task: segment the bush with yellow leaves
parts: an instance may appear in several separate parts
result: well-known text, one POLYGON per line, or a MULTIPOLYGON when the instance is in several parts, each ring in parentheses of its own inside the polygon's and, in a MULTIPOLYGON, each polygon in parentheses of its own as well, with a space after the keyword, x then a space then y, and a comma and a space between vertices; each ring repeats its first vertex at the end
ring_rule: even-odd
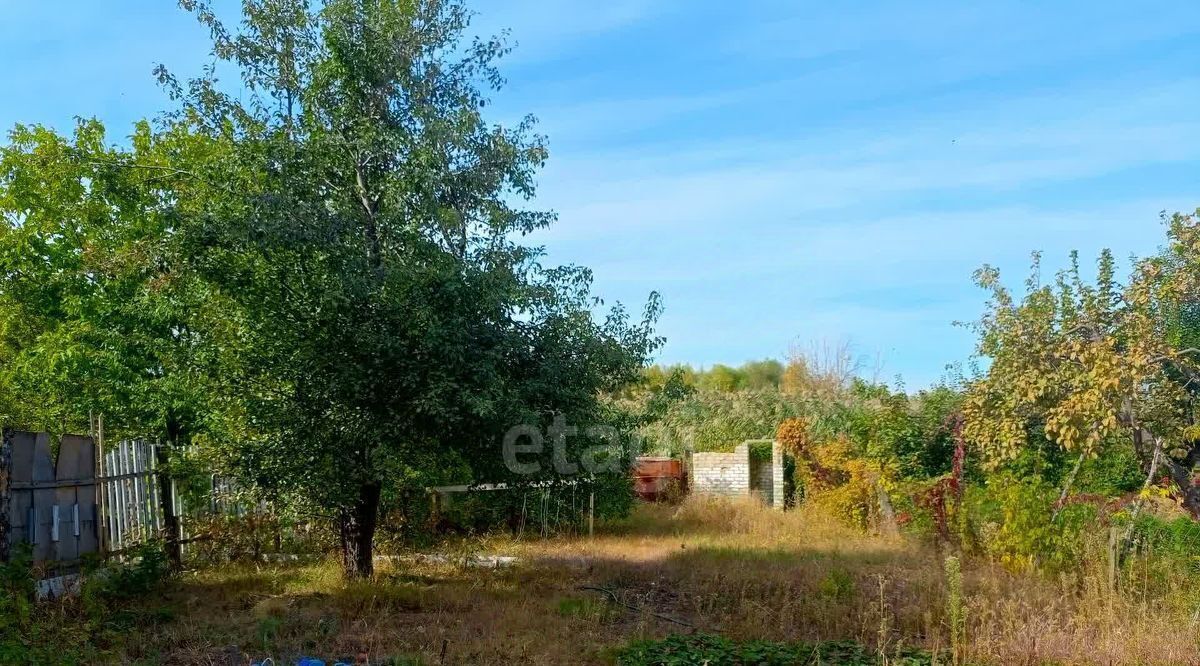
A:
POLYGON ((804 500, 853 526, 866 528, 879 523, 879 491, 890 488, 892 475, 878 462, 868 460, 858 455, 853 443, 847 436, 839 434, 819 443, 813 441, 807 423, 802 419, 789 419, 780 425, 776 438, 784 449, 796 459, 796 486, 803 489, 804 500))

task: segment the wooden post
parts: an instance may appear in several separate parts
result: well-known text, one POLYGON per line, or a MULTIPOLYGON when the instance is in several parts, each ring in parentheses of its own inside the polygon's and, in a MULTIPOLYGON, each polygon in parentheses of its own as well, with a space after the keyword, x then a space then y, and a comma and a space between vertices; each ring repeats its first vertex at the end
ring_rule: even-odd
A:
POLYGON ((7 562, 9 558, 10 526, 11 497, 10 493, 11 465, 13 431, 9 428, 3 428, 0 440, 0 562, 7 562))
POLYGON ((1108 584, 1110 592, 1115 592, 1117 588, 1119 555, 1118 553, 1119 533, 1118 527, 1112 525, 1109 532, 1108 557, 1108 584))
POLYGON ((93 475, 95 480, 96 502, 96 511, 94 524, 97 535, 99 553, 106 553, 109 547, 108 511, 106 498, 107 488, 103 480, 105 473, 103 439, 95 416, 89 411, 90 435, 95 443, 95 458, 93 475))
POLYGON ((589 538, 594 538, 594 528, 595 506, 595 493, 594 488, 590 491, 589 498, 589 505, 588 524, 589 538))
POLYGON ((436 490, 431 490, 430 500, 431 504, 430 509, 429 528, 432 533, 437 533, 441 518, 441 494, 436 490))

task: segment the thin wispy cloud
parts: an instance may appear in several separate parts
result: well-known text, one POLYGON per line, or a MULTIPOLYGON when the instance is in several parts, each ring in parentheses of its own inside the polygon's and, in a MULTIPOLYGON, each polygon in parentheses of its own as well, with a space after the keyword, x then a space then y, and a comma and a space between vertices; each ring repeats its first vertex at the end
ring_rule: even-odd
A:
POLYGON ((666 12, 675 4, 672 0, 611 0, 604 2, 577 2, 573 0, 498 0, 479 7, 472 23, 473 30, 484 35, 493 35, 509 29, 520 48, 512 54, 506 62, 511 65, 523 66, 555 59, 569 58, 573 49, 578 47, 581 41, 592 39, 666 12))

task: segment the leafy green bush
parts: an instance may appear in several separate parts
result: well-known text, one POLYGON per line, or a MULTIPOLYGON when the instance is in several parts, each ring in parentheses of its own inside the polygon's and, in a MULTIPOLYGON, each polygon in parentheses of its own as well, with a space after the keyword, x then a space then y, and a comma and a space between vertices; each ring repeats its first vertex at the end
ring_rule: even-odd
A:
POLYGON ((19 663, 11 659, 20 653, 21 645, 20 636, 26 632, 30 624, 34 609, 35 581, 32 571, 32 560, 30 556, 30 548, 26 543, 13 549, 9 562, 0 564, 0 663, 19 663))
POLYGON ((1076 492, 1111 497, 1134 491, 1140 488, 1144 482, 1145 475, 1134 451, 1123 441, 1105 446, 1097 457, 1086 459, 1082 464, 1076 486, 1076 492))
POLYGON ((161 541, 149 541, 134 547, 128 554, 128 564, 89 571, 86 575, 82 593, 85 603, 90 602, 108 604, 113 601, 127 599, 143 595, 156 589, 170 575, 170 565, 161 541))
POLYGON ((1003 473, 990 478, 986 487, 969 489, 966 502, 973 533, 977 534, 982 548, 1008 566, 1016 568, 1035 568, 1053 572, 1077 568, 1084 555, 1083 531, 1096 520, 1096 508, 1085 505, 1068 505, 1056 511, 1059 489, 1037 476, 1019 477, 1003 473))
POLYGON ((8 562, 0 564, 0 664, 74 664, 87 662, 89 631, 75 628, 72 615, 73 607, 70 603, 53 602, 37 603, 36 590, 39 574, 34 565, 29 544, 19 544, 13 551, 8 562))
POLYGON ((156 619, 121 609, 122 602, 155 590, 169 573, 169 565, 161 544, 149 543, 130 552, 129 564, 101 569, 92 565, 84 575, 84 584, 79 596, 56 600, 36 601, 37 581, 41 574, 34 566, 28 545, 15 547, 8 563, 0 564, 0 664, 37 664, 42 665, 95 663, 103 661, 102 650, 113 634, 125 631, 131 626, 156 619))
POLYGON ((1142 516, 1136 522, 1134 528, 1134 538, 1144 549, 1153 549, 1158 555, 1196 560, 1200 567, 1200 523, 1185 517, 1179 517, 1168 521, 1152 516, 1142 516))

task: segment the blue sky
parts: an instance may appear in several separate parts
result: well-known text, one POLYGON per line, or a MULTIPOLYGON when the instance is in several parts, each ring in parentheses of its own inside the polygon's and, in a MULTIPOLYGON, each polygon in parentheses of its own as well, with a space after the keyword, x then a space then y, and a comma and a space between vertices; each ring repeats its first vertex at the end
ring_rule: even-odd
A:
MULTIPOLYGON (((1014 285, 1026 276, 1030 251, 1043 250, 1049 270, 1061 265, 1072 248, 1089 257, 1107 246, 1122 256, 1151 253, 1163 239, 1158 211, 1196 208, 1200 195, 1200 2, 832 2, 688 0, 494 0, 474 3, 481 34, 509 28, 518 46, 503 67, 509 83, 492 108, 499 122, 535 114, 552 147, 537 204, 560 213, 560 223, 538 236, 554 260, 591 266, 600 295, 638 307, 652 289, 662 292, 667 309, 659 327, 668 340, 659 360, 704 364, 783 356, 792 342, 845 339, 887 379, 900 374, 909 388, 925 386, 972 352, 972 335, 952 322, 977 318, 984 300, 969 278, 982 262, 996 264, 1014 285)), ((97 115, 120 137, 134 119, 152 114, 166 103, 149 74, 157 61, 186 76, 207 62, 206 33, 170 2, 155 0, 0 2, 0 126, 36 121, 67 129, 74 114, 97 115)))

